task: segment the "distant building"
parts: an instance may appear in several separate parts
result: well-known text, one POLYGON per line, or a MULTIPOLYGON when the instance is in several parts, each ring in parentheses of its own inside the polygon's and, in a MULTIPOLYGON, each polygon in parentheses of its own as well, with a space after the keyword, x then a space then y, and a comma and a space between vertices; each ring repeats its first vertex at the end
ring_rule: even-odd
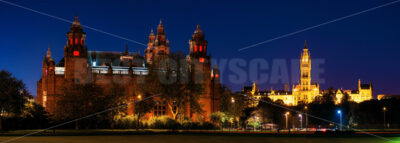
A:
MULTIPOLYGON (((163 25, 161 21, 158 26, 156 36, 151 29, 148 44, 143 58, 139 53, 130 53, 127 46, 124 52, 115 52, 89 51, 86 45, 86 34, 76 16, 70 28, 70 30, 67 34, 67 41, 64 50, 64 57, 57 63, 54 61, 49 48, 44 57, 42 69, 42 76, 37 83, 37 93, 36 102, 42 105, 51 114, 55 112, 59 98, 64 95, 63 87, 68 83, 81 84, 87 82, 91 82, 107 89, 107 85, 114 81, 118 81, 126 89, 125 92, 131 97, 132 101, 126 101, 127 103, 133 103, 133 99, 141 95, 135 95, 135 86, 137 79, 148 75, 148 70, 146 65, 151 64, 155 60, 169 55, 169 42, 166 38, 163 25)), ((203 32, 198 25, 189 43, 190 49, 188 60, 191 66, 191 70, 195 73, 202 73, 204 78, 198 83, 203 85, 204 91, 199 100, 199 102, 204 112, 203 117, 207 119, 209 114, 219 111, 219 92, 220 84, 219 80, 220 75, 217 67, 211 68, 211 57, 207 55, 207 43, 203 32)), ((152 116, 171 115, 170 111, 164 101, 157 96, 154 100, 156 104, 152 112, 147 116, 152 116)), ((134 113, 132 104, 128 108, 127 113, 131 115, 134 113)), ((188 107, 185 113, 186 118, 191 115, 188 107)))
POLYGON ((384 94, 380 94, 378 95, 377 96, 378 101, 379 100, 386 99, 400 99, 400 95, 390 95, 384 94))
MULTIPOLYGON (((247 94, 257 100, 263 97, 268 97, 274 101, 281 100, 285 104, 291 106, 295 106, 301 103, 309 103, 313 101, 317 97, 323 95, 324 91, 320 91, 319 83, 312 83, 311 76, 311 60, 310 53, 307 47, 307 44, 305 43, 301 56, 300 61, 300 83, 292 86, 292 90, 288 92, 288 86, 289 85, 285 84, 285 90, 275 90, 271 88, 270 90, 260 91, 257 86, 255 82, 250 86, 243 87, 242 92, 243 93, 247 94)), ((358 103, 364 101, 373 99, 372 85, 371 83, 367 84, 362 84, 360 79, 358 85, 358 90, 337 90, 335 94, 335 101, 338 105, 345 94, 349 95, 350 100, 358 103)), ((251 106, 254 106, 259 102, 253 101, 251 106)))

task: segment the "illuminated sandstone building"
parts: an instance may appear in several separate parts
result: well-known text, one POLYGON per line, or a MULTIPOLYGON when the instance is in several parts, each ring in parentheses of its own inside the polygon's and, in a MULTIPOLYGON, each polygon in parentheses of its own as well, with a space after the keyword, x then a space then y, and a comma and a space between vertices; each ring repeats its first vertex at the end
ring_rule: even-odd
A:
MULTIPOLYGON (((156 35, 151 31, 144 57, 137 53, 130 53, 127 46, 124 52, 116 52, 88 51, 86 44, 86 34, 76 16, 70 28, 70 30, 67 34, 67 41, 64 50, 64 57, 56 64, 52 56, 49 48, 46 55, 44 57, 42 69, 42 77, 37 83, 37 95, 36 102, 44 106, 49 113, 54 113, 57 105, 57 100, 64 94, 63 87, 68 83, 80 84, 86 82, 91 82, 97 84, 106 89, 110 83, 117 81, 126 89, 125 92, 133 99, 139 96, 135 91, 135 84, 137 84, 137 79, 148 76, 149 72, 146 66, 156 59, 169 56, 169 42, 166 38, 164 27, 161 21, 158 26, 156 35)), ((218 68, 211 69, 210 56, 207 55, 207 42, 203 33, 198 25, 189 43, 190 51, 188 57, 188 61, 197 73, 201 73, 203 78, 198 82, 203 85, 204 91, 199 100, 199 102, 204 112, 203 117, 207 118, 209 114, 219 111, 219 91, 220 85, 218 68)), ((154 110, 147 116, 154 116, 171 115, 165 102, 159 97, 154 98, 155 105, 154 110)), ((133 114, 133 104, 128 107, 128 114, 133 114)), ((127 101, 128 104, 134 101, 127 101)), ((190 111, 185 111, 185 113, 190 113, 190 111)))
MULTIPOLYGON (((262 91, 261 92, 254 81, 253 85, 250 87, 244 87, 241 92, 249 95, 256 100, 251 102, 250 106, 254 106, 259 102, 255 101, 264 97, 268 97, 274 101, 280 100, 287 105, 294 106, 300 103, 309 103, 319 96, 322 96, 325 91, 320 91, 319 84, 317 83, 312 83, 311 76, 311 58, 310 53, 307 47, 307 44, 305 43, 301 56, 300 61, 300 81, 297 85, 293 85, 291 91, 289 91, 288 84, 285 85, 285 90, 275 90, 273 89, 262 91)), ((338 89, 340 90, 335 91, 335 103, 338 104, 340 103, 345 94, 349 95, 350 100, 358 103, 364 101, 373 99, 372 85, 371 83, 367 84, 362 84, 360 79, 358 85, 358 90, 344 90, 338 89)))

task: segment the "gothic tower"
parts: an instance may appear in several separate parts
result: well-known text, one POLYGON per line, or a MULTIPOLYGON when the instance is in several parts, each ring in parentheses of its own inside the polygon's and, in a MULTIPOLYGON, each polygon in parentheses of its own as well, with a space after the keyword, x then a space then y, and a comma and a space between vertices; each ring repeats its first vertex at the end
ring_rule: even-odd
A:
POLYGON ((208 118, 208 115, 212 113, 214 107, 213 107, 211 83, 211 67, 210 56, 207 55, 207 45, 208 43, 199 25, 198 24, 196 29, 197 30, 195 30, 191 40, 189 40, 190 53, 188 56, 188 60, 190 63, 191 68, 193 75, 193 79, 195 83, 203 85, 204 93, 201 95, 199 103, 203 106, 203 110, 206 112, 203 114, 203 118, 208 118))
POLYGON ((80 23, 78 20, 78 17, 74 17, 76 18, 70 27, 70 31, 66 34, 68 39, 67 44, 64 48, 65 68, 65 79, 68 81, 72 81, 80 83, 81 82, 86 79, 87 71, 87 48, 85 44, 86 33, 84 32, 80 23))
POLYGON ((151 63, 151 61, 153 57, 153 53, 155 40, 155 36, 152 28, 151 31, 148 38, 149 38, 149 40, 147 44, 147 47, 145 51, 145 58, 148 63, 151 63))
POLYGON ((50 50, 50 48, 49 47, 47 52, 44 56, 44 58, 42 66, 42 76, 41 80, 37 82, 38 89, 37 92, 37 97, 36 101, 44 107, 54 107, 55 105, 54 106, 55 101, 54 96, 56 90, 55 83, 55 62, 52 57, 50 50))
POLYGON ((154 36, 153 30, 151 30, 151 32, 149 36, 149 40, 147 49, 145 51, 145 58, 148 63, 152 63, 152 61, 162 59, 160 58, 166 57, 169 53, 169 41, 170 40, 166 39, 166 35, 164 29, 164 27, 161 20, 157 28, 157 35, 154 36))
POLYGON ((311 86, 311 61, 310 54, 307 47, 307 43, 305 41, 305 43, 301 57, 300 62, 301 78, 300 76, 301 84, 300 82, 301 88, 301 90, 306 90, 304 91, 310 90, 311 86))

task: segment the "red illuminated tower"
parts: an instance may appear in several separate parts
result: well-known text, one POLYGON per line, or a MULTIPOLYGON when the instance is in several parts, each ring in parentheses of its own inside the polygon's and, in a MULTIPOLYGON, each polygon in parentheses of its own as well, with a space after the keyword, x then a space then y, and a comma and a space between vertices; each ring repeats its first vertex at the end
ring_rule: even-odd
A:
POLYGON ((85 42, 86 34, 83 30, 78 19, 78 17, 75 17, 75 19, 70 28, 70 30, 67 34, 68 41, 66 46, 64 47, 65 69, 65 77, 66 81, 72 81, 80 83, 81 81, 86 79, 88 63, 87 65, 87 47, 85 46, 85 42))
POLYGON ((203 31, 201 30, 199 25, 197 25, 197 27, 192 36, 192 38, 189 42, 190 49, 190 53, 188 56, 188 60, 190 63, 191 68, 193 75, 193 79, 195 83, 200 84, 203 86, 204 91, 200 98, 199 104, 200 103, 204 111, 203 118, 208 118, 208 116, 212 113, 216 111, 218 111, 214 109, 213 93, 211 92, 214 91, 211 86, 211 67, 210 56, 207 55, 207 46, 208 42, 205 38, 203 31))

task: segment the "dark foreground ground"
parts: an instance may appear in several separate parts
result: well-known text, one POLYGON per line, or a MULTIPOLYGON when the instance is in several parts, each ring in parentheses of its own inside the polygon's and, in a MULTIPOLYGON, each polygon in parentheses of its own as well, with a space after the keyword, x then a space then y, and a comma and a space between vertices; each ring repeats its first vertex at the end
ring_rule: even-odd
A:
MULTIPOLYGON (((396 142, 400 143, 400 137, 392 137, 386 138, 394 141, 389 141, 381 138, 373 137, 275 137, 267 136, 269 137, 255 136, 231 136, 197 135, 128 135, 124 136, 32 136, 20 138, 10 142, 21 143, 29 142, 34 143, 55 143, 53 142, 62 143, 267 143, 265 142, 272 143, 324 143, 392 143, 396 142)), ((0 142, 6 141, 9 139, 15 139, 15 136, 9 136, 7 137, 0 137, 0 142)))
POLYGON ((391 131, 385 130, 385 132, 373 130, 367 132, 348 135, 327 135, 315 134, 312 132, 291 132, 291 134, 284 132, 277 133, 273 132, 227 131, 213 130, 215 131, 193 130, 174 131, 168 130, 108 130, 81 130, 79 131, 71 130, 49 130, 42 132, 38 132, 41 130, 24 130, 16 131, 0 132, 0 143, 6 143, 10 142, 15 143, 31 142, 36 143, 51 143, 55 142, 64 143, 125 143, 192 143, 257 143, 261 142, 276 143, 359 143, 400 143, 400 131, 391 131))

